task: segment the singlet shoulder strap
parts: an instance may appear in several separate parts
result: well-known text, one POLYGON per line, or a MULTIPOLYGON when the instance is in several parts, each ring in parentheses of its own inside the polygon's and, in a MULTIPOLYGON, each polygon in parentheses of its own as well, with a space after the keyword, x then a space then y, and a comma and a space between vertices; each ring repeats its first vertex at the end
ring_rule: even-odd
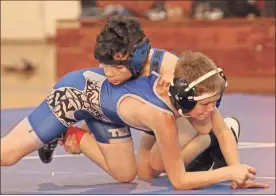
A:
POLYGON ((165 54, 165 50, 159 49, 154 49, 154 51, 150 64, 150 74, 153 70, 154 71, 159 74, 160 73, 160 69, 164 54, 165 54))

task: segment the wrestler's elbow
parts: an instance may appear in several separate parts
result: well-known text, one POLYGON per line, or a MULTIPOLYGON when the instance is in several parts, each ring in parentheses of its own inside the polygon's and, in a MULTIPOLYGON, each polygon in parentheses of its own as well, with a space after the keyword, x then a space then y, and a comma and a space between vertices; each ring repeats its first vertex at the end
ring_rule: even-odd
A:
POLYGON ((183 184, 182 184, 180 179, 171 179, 171 183, 174 188, 174 189, 179 190, 184 190, 183 184))
POLYGON ((175 188, 173 189, 180 190, 192 190, 193 189, 190 185, 186 183, 176 182, 177 183, 172 183, 172 186, 175 188))
POLYGON ((172 186, 175 188, 173 189, 180 190, 192 190, 193 188, 187 179, 186 173, 182 176, 180 177, 182 178, 178 178, 174 180, 174 179, 171 180, 172 186))

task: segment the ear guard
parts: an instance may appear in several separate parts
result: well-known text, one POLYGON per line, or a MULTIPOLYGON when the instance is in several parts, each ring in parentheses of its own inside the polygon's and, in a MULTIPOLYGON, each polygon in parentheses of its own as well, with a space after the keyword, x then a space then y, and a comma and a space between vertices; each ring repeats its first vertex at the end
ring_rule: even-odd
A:
POLYGON ((148 56, 149 52, 151 48, 149 41, 146 36, 143 39, 136 44, 135 44, 133 48, 128 48, 129 56, 130 57, 126 60, 121 60, 107 59, 103 57, 101 57, 96 51, 94 54, 95 58, 99 60, 101 63, 109 65, 115 65, 113 66, 120 65, 125 65, 131 72, 134 78, 139 76, 141 71, 148 56))
MULTIPOLYGON (((227 86, 227 81, 222 69, 220 68, 215 69, 217 70, 213 70, 205 74, 196 80, 190 83, 186 82, 183 78, 174 78, 169 88, 169 95, 172 103, 181 115, 183 115, 183 112, 188 112, 192 110, 195 106, 197 102, 197 101, 205 99, 215 95, 214 93, 199 95, 201 96, 196 96, 196 90, 195 86, 201 82, 212 76, 217 73, 221 75, 225 81, 225 90, 227 86)), ((224 93, 222 92, 221 96, 224 93)), ((221 98, 218 101, 220 102, 221 98)), ((217 105, 219 104, 218 102, 217 105)))

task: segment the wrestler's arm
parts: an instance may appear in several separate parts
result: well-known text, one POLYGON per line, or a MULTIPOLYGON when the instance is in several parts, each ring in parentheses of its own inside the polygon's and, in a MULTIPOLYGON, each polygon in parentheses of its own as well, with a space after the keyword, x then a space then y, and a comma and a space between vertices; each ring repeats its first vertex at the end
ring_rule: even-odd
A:
MULTIPOLYGON (((212 121, 213 131, 218 140, 219 144, 220 147, 224 157, 228 165, 235 165, 240 164, 239 154, 238 150, 238 146, 234 137, 231 130, 227 127, 223 118, 218 109, 216 108, 211 117, 212 121)), ((262 183, 245 181, 244 183, 238 183, 234 181, 232 184, 232 188, 266 188, 270 186, 267 184, 262 183)))
POLYGON ((154 131, 158 145, 165 169, 172 184, 176 189, 192 189, 199 188, 207 186, 229 180, 231 180, 231 168, 227 167, 209 171, 197 172, 185 172, 184 164, 182 160, 180 155, 180 151, 178 141, 177 129, 175 120, 173 116, 150 107, 146 105, 142 106, 144 107, 139 107, 139 115, 137 112, 137 116, 142 123, 147 126, 154 131), (146 113, 152 115, 141 115, 146 113))
POLYGON ((185 174, 184 164, 181 159, 176 126, 175 120, 173 116, 159 111, 156 111, 150 107, 143 105, 140 111, 137 111, 138 115, 137 116, 140 122, 150 129, 154 131, 156 139, 158 145, 165 169, 172 184, 175 188, 179 189, 183 189, 182 183, 182 179, 185 174), (147 113, 152 115, 145 115, 149 117, 145 118, 143 114, 147 113))
POLYGON ((193 127, 200 132, 208 132, 212 129, 214 134, 216 137, 224 157, 228 165, 233 165, 240 164, 239 155, 236 141, 233 134, 229 129, 225 123, 223 118, 220 113, 218 109, 216 108, 211 117, 203 121, 199 122, 193 119, 189 119, 193 127))
POLYGON ((170 52, 165 52, 161 65, 160 69, 160 73, 161 77, 159 81, 159 85, 160 83, 163 87, 168 88, 169 85, 172 80, 172 79, 174 75, 175 65, 176 65, 179 58, 173 54, 169 53, 170 52))
POLYGON ((213 132, 214 134, 217 138, 220 147, 224 157, 228 165, 233 165, 240 164, 239 154, 238 150, 238 146, 234 136, 231 130, 229 130, 229 129, 225 123, 223 118, 218 109, 216 108, 212 114, 211 118, 212 122, 213 132))

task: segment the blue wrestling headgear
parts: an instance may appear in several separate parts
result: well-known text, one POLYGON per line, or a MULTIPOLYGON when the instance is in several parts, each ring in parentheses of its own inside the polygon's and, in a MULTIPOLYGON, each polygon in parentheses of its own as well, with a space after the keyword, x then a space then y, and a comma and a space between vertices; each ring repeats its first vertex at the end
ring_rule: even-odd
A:
MULTIPOLYGON (((205 94, 198 96, 196 96, 196 90, 195 86, 201 82, 212 76, 217 73, 221 75, 225 81, 225 87, 221 95, 222 96, 223 93, 227 86, 227 80, 221 68, 217 68, 216 70, 213 70, 205 74, 194 81, 190 83, 186 82, 184 79, 180 78, 174 78, 169 88, 169 96, 173 105, 177 109, 181 116, 184 112, 188 112, 192 110, 195 106, 197 102, 197 101, 205 99, 215 95, 215 93, 205 94)), ((220 104, 221 98, 221 97, 220 97, 216 104, 217 106, 220 104)))
POLYGON ((127 49, 127 51, 130 54, 127 60, 116 60, 108 58, 101 57, 96 51, 94 55, 96 59, 98 59, 101 63, 109 65, 125 65, 131 72, 133 76, 134 77, 138 77, 147 59, 149 52, 151 48, 149 41, 147 37, 144 37, 144 38, 132 47, 127 49))

